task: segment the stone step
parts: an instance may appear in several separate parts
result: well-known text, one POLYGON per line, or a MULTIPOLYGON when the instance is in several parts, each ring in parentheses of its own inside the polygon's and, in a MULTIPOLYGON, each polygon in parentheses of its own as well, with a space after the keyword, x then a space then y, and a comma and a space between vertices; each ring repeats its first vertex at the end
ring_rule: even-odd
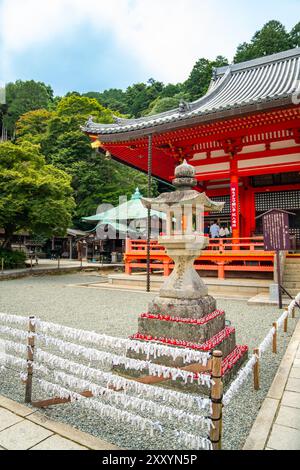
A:
POLYGON ((290 295, 294 298, 299 294, 300 290, 300 289, 290 289, 286 288, 286 289, 290 295))
POLYGON ((300 291, 300 283, 299 281, 297 282, 284 280, 283 285, 286 289, 299 289, 300 291))
POLYGON ((294 273, 285 273, 283 277, 283 279, 289 281, 289 280, 292 281, 300 281, 300 273, 296 272, 294 273))
POLYGON ((198 320, 191 320, 180 318, 176 319, 172 319, 172 317, 166 317, 159 315, 142 314, 139 318, 138 323, 138 333, 155 337, 160 337, 175 338, 178 340, 187 341, 200 344, 205 342, 225 328, 225 311, 216 311, 198 320))
MULTIPOLYGON (((236 346, 235 329, 231 327, 225 327, 224 329, 205 343, 199 344, 187 342, 186 345, 181 346, 179 345, 180 348, 184 347, 206 352, 211 352, 217 349, 222 351, 224 358, 234 350, 236 346)), ((172 367, 182 367, 186 365, 181 358, 174 359, 167 356, 155 357, 152 355, 148 356, 142 353, 138 353, 128 350, 127 355, 132 358, 142 360, 151 360, 151 362, 172 367)), ((130 338, 132 339, 144 342, 144 341, 158 343, 175 347, 177 346, 175 338, 151 338, 147 335, 136 334, 130 338)))

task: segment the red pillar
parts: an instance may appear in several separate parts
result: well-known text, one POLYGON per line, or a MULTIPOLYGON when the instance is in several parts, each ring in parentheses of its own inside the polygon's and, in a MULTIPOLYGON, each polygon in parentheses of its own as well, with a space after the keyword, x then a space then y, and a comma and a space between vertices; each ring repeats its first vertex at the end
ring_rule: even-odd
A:
POLYGON ((240 238, 240 209, 239 204, 240 200, 239 193, 239 183, 238 170, 237 161, 233 155, 230 165, 230 198, 231 214, 231 218, 232 238, 240 238))
POLYGON ((255 215, 256 215, 255 208, 255 198, 254 189, 250 183, 249 178, 243 178, 243 186, 240 190, 240 207, 241 219, 240 224, 241 222, 240 232, 241 236, 247 238, 251 237, 255 229, 256 224, 255 215))

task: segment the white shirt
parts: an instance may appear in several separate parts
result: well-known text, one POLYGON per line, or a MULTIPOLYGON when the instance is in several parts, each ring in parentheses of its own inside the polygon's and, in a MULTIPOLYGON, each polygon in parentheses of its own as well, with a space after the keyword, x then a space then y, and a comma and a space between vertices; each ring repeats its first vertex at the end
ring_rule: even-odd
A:
POLYGON ((217 224, 213 224, 210 228, 210 234, 212 238, 218 238, 219 236, 220 228, 217 224))

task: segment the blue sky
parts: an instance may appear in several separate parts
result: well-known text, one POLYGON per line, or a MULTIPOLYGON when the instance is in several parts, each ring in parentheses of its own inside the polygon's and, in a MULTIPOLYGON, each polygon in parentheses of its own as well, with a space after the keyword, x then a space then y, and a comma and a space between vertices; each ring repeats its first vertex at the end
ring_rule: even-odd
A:
POLYGON ((255 31, 261 28, 266 21, 277 18, 290 30, 300 20, 300 0, 203 0, 0 0, 0 82, 21 79, 33 79, 43 81, 52 86, 57 94, 61 95, 68 91, 101 91, 107 88, 124 88, 138 81, 147 81, 150 77, 167 82, 175 83, 187 78, 196 60, 201 57, 213 58, 220 53, 231 60, 239 43, 250 40, 255 31))

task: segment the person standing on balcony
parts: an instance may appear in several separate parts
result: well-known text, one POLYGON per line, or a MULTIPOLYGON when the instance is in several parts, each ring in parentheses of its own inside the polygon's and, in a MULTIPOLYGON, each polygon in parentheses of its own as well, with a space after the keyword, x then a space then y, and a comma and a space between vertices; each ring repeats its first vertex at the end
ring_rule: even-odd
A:
POLYGON ((210 227, 210 234, 211 238, 219 238, 220 230, 220 225, 219 227, 218 223, 216 219, 213 224, 210 227))
POLYGON ((230 234, 229 230, 228 229, 225 225, 222 225, 219 232, 219 237, 222 238, 228 238, 230 234))

